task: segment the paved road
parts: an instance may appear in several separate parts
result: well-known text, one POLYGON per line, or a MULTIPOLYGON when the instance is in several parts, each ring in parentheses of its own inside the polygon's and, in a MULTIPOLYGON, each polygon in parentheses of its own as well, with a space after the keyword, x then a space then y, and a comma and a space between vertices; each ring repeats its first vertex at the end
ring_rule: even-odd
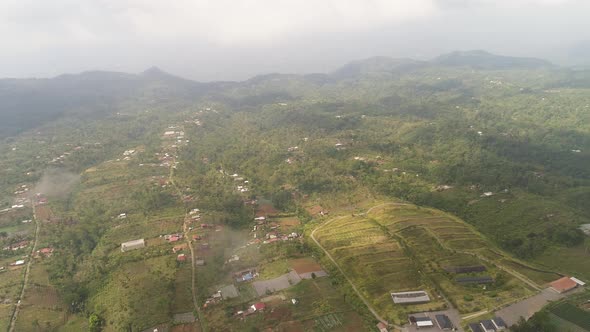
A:
POLYGON ((509 326, 517 323, 521 316, 527 319, 540 310, 547 304, 550 302, 558 300, 580 291, 583 291, 583 287, 561 294, 549 288, 545 288, 541 293, 516 303, 497 311, 496 315, 503 318, 509 326))
POLYGON ((24 275, 24 279, 21 291, 9 326, 9 332, 14 332, 16 324, 20 310, 21 303, 24 298, 25 292, 27 286, 30 273, 30 269, 33 262, 33 256, 36 250, 37 245, 38 241, 40 227, 40 223, 36 215, 35 205, 33 201, 31 201, 33 209, 33 219, 36 225, 34 242, 28 260, 25 270, 24 275))

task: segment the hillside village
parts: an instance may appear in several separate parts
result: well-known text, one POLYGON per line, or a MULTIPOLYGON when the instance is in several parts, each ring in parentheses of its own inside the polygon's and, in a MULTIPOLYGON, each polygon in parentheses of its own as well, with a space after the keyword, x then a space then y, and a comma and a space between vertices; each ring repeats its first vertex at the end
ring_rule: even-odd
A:
POLYGON ((562 123, 575 124, 587 105, 587 93, 582 87, 547 91, 538 84, 556 84, 549 75, 534 80, 521 75, 521 70, 490 71, 429 65, 415 72, 370 71, 358 77, 271 76, 240 83, 220 83, 214 92, 198 100, 166 97, 168 82, 150 82, 149 91, 112 113, 106 112, 81 130, 67 130, 77 122, 53 122, 11 138, 1 147, 0 238, 0 330, 15 331, 432 331, 499 332, 543 318, 565 330, 588 330, 590 269, 588 252, 587 181, 585 134, 564 131, 562 123), (572 105, 557 120, 547 116, 564 105, 572 105), (548 117, 547 129, 537 129, 535 119, 548 117))

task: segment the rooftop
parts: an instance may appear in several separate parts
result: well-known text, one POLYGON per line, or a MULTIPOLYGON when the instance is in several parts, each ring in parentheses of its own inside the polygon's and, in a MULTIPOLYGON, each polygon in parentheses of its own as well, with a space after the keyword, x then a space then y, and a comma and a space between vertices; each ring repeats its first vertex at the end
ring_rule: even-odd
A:
POLYGON ((550 283, 550 286, 557 291, 561 293, 570 290, 574 288, 578 285, 575 281, 568 277, 563 277, 550 283))

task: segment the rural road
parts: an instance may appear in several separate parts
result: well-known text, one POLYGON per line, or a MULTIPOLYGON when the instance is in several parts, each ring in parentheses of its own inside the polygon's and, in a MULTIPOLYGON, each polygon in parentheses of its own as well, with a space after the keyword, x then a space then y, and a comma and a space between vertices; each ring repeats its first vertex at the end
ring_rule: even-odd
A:
POLYGON ((30 273, 30 269, 33 261, 33 256, 35 252, 37 246, 40 228, 40 223, 36 215, 35 205, 33 201, 31 201, 32 206, 33 210, 33 219, 35 222, 36 227, 35 232, 35 236, 33 246, 31 250, 25 270, 24 275, 22 287, 14 312, 11 318, 11 321, 9 327, 9 332, 14 332, 15 330, 16 323, 22 302, 28 282, 29 277, 30 273))
MULTIPOLYGON (((191 292, 193 304, 195 310, 197 314, 200 327, 200 331, 205 332, 207 331, 206 324, 204 320, 199 306, 197 301, 196 294, 196 282, 195 259, 195 255, 193 245, 189 235, 189 225, 191 218, 188 212, 184 215, 183 224, 183 231, 184 237, 190 251, 191 257, 190 261, 191 263, 191 292)), ((182 193, 174 180, 174 166, 176 161, 176 157, 175 157, 169 169, 169 175, 168 179, 170 184, 175 188, 179 196, 182 197, 182 193)))
MULTIPOLYGON (((351 286, 355 292, 367 307, 377 320, 389 326, 393 326, 398 329, 401 329, 401 327, 394 325, 390 324, 384 319, 375 311, 371 305, 359 291, 351 280, 341 268, 339 264, 335 261, 329 252, 319 243, 315 237, 315 232, 320 229, 324 227, 337 220, 344 218, 344 215, 333 219, 319 226, 311 232, 311 238, 326 255, 332 262, 342 274, 351 286)), ((386 205, 393 205, 399 203, 386 203, 379 205, 375 206, 369 209, 366 213, 367 214, 376 208, 386 205)))

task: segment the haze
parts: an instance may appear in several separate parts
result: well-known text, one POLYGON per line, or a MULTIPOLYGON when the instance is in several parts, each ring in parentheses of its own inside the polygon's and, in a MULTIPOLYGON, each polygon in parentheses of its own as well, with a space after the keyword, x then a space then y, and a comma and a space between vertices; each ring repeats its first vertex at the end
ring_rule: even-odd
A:
POLYGON ((57 0, 53 1, 5 0, 0 3, 0 34, 3 44, 0 54, 0 77, 45 77, 90 70, 106 70, 138 72, 155 65, 175 74, 200 81, 244 79, 260 73, 276 72, 297 73, 329 71, 351 60, 378 55, 424 59, 454 50, 481 49, 500 54, 540 57, 562 64, 583 64, 589 53, 590 27, 590 2, 574 0, 368 0, 326 1, 290 0, 223 0, 209 1, 103 0, 89 1, 57 0))

